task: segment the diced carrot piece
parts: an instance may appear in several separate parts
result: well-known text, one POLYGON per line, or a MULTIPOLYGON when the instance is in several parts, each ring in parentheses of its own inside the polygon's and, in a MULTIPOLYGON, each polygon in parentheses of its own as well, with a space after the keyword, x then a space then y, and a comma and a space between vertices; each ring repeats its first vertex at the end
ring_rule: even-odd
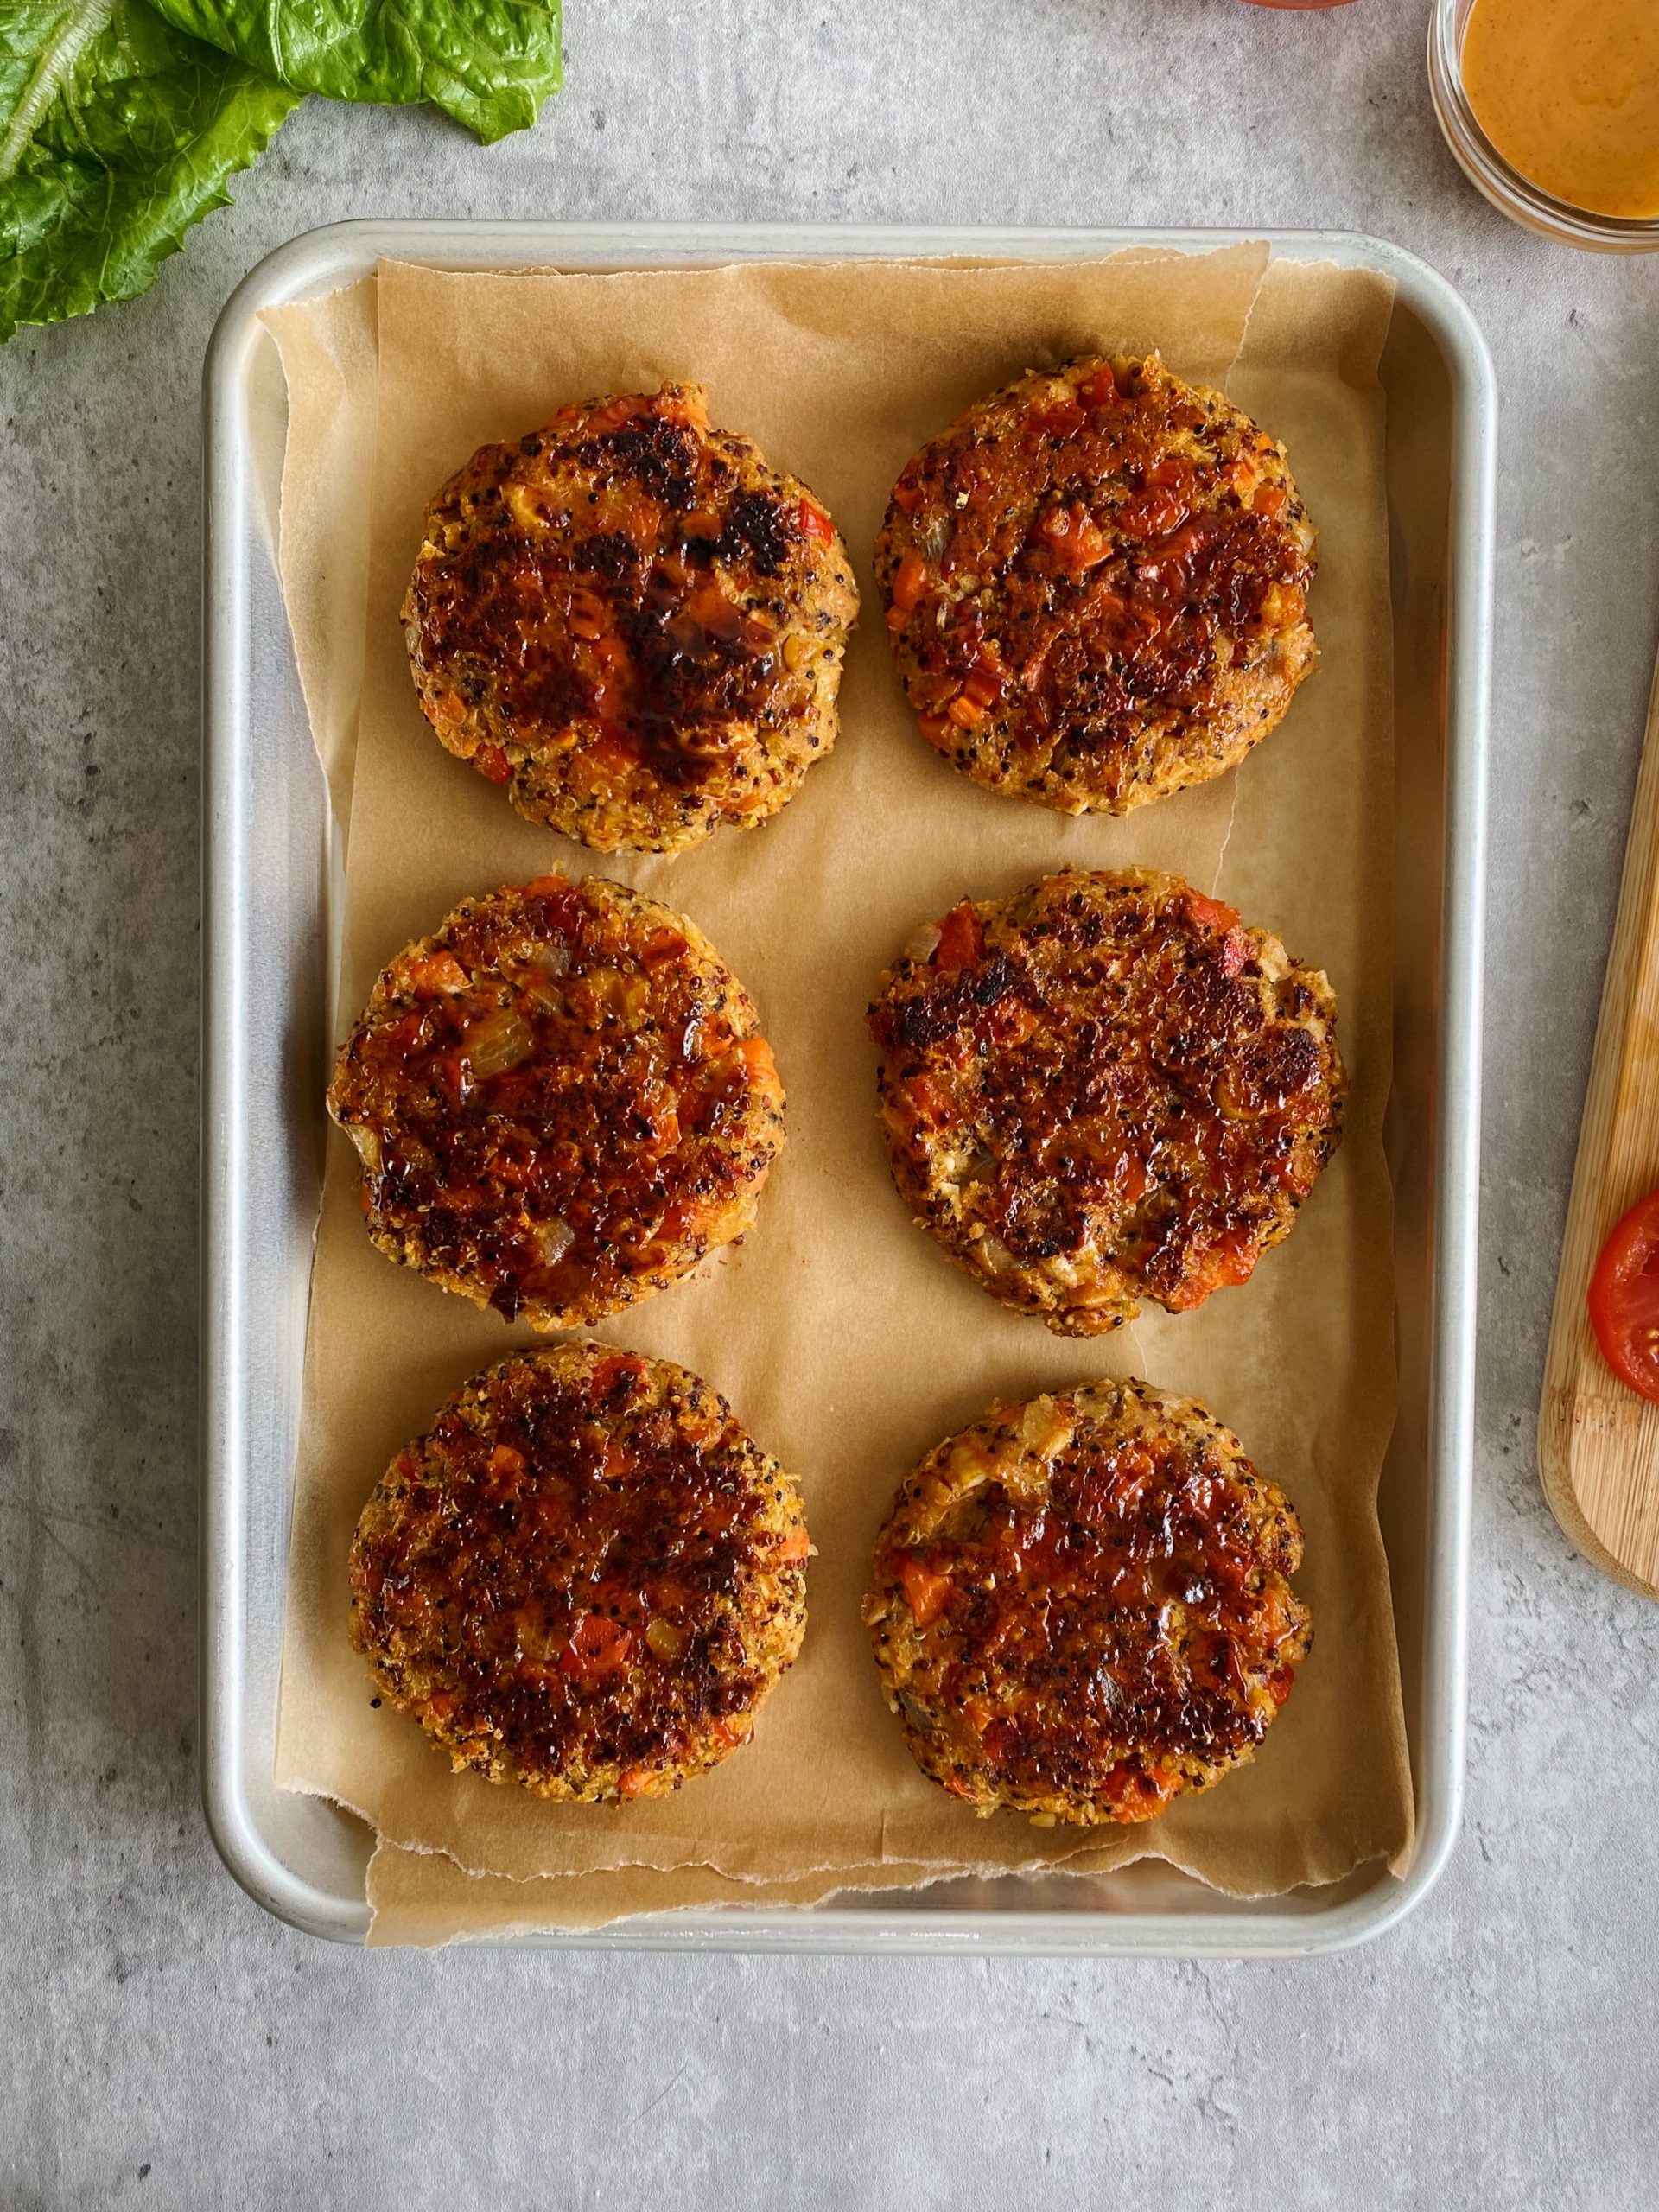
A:
POLYGON ((597 599, 588 592, 578 592, 572 598, 566 614, 566 623, 572 635, 585 641, 597 641, 605 629, 604 610, 597 599))
POLYGON ((963 683, 963 693, 978 705, 987 709, 995 703, 1002 692, 1005 673, 988 649, 982 649, 963 683))
POLYGON ((1236 909, 1189 888, 1181 902, 1185 918, 1195 927, 1226 934, 1240 928, 1241 919, 1236 909))
MULTIPOLYGON (((621 427, 638 414, 652 410, 652 398, 642 396, 625 396, 613 399, 588 413, 582 427, 589 436, 604 435, 621 427)), ((674 410, 665 404, 661 411, 666 416, 674 410)))
POLYGON ((601 1399, 607 1397, 622 1376, 639 1376, 644 1370, 644 1362, 635 1356, 606 1348, 595 1362, 592 1375, 590 1387, 594 1395, 601 1399))
POLYGON ((1125 1152, 1115 1163, 1112 1179, 1117 1193, 1124 1204, 1132 1206, 1138 1204, 1152 1185, 1152 1179, 1145 1161, 1135 1154, 1125 1152))
POLYGON ((1045 409, 1039 418, 1043 430, 1050 435, 1058 438, 1071 437, 1088 422, 1087 410, 1075 400, 1068 397, 1045 409))
POLYGON ((1175 1782, 1158 1777, 1122 1762, 1107 1776, 1103 1792, 1116 1820, 1132 1821, 1145 1818, 1158 1811, 1174 1792, 1175 1782))
POLYGON ((1308 1163, 1294 1154, 1289 1157, 1278 1162, 1275 1170, 1279 1180, 1284 1187, 1298 1197, 1305 1197, 1313 1185, 1308 1163))
POLYGON ((913 1111, 943 1126, 953 1119, 953 1109, 949 1097, 929 1076, 920 1075, 910 1079, 905 1085, 905 1096, 913 1111))
POLYGON ((1173 529, 1180 522, 1185 511, 1181 502, 1169 491, 1154 485, 1125 500, 1116 512, 1116 521, 1120 532, 1130 536, 1149 538, 1173 529))
POLYGON ((826 544, 833 544, 836 536, 835 528, 829 516, 812 499, 803 498, 799 504, 799 520, 804 533, 807 537, 826 544))
POLYGON ((944 1609, 952 1590, 949 1579, 930 1567, 918 1554, 909 1554, 900 1563, 899 1574, 906 1598, 917 1626, 926 1628, 944 1609))
POLYGON ((984 931, 972 902, 965 899, 946 915, 941 924, 939 939, 931 956, 931 965, 944 972, 954 972, 980 959, 984 950, 984 931))
POLYGON ((1225 1231, 1201 1253, 1168 1301, 1172 1311, 1190 1311, 1203 1304, 1214 1291, 1224 1287, 1238 1287, 1249 1281, 1259 1256, 1255 1240, 1247 1229, 1234 1229, 1225 1231))
POLYGON ((786 1533, 780 1546, 778 1555, 780 1563, 786 1565, 798 1564, 809 1558, 810 1548, 809 1535, 804 1523, 798 1523, 786 1533))
POLYGON ((750 1084, 763 1089, 781 1088, 774 1057, 768 1043, 763 1037, 755 1036, 739 1040, 734 1045, 729 1058, 740 1064, 750 1084))
POLYGON ((1099 528, 1087 511, 1079 505, 1074 508, 1060 506, 1050 511, 1039 527, 1052 551, 1069 569, 1079 573, 1105 559, 1112 550, 1112 540, 1099 528))
POLYGON ((442 951, 416 958, 408 963, 404 970, 409 982, 418 995, 425 996, 454 994, 467 988, 468 979, 465 969, 450 952, 442 951))
POLYGON ((706 406, 699 397, 683 391, 677 394, 653 396, 647 404, 664 419, 683 423, 699 430, 707 429, 709 421, 706 406))
POLYGON ((492 783, 503 784, 510 780, 512 772, 512 763, 505 751, 499 746, 488 745, 480 748, 474 757, 475 766, 492 783))
POLYGON ((893 607, 907 614, 914 609, 927 592, 930 582, 930 573, 927 564, 919 554, 912 551, 903 555, 893 581, 892 597, 893 607))
POLYGON ((633 1639, 628 1627, 601 1614, 589 1613, 582 1616, 558 1662, 563 1671, 585 1680, 616 1670, 626 1663, 633 1639))

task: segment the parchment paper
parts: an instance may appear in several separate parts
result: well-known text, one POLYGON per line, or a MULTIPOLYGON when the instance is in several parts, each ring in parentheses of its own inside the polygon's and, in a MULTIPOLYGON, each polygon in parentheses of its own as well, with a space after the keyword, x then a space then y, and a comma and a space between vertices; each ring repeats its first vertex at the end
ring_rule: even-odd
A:
MULTIPOLYGON (((364 1236, 345 1141, 333 1138, 314 1284, 278 1750, 278 1779, 358 1808, 402 1853, 378 1864, 377 1902, 429 1942, 454 1887, 440 1859, 570 1897, 534 1910, 601 1916, 686 1901, 706 1877, 763 1885, 875 1878, 871 1870, 1111 1865, 1150 1851, 1243 1894, 1331 1879, 1408 1844, 1412 1808, 1376 1482, 1394 1415, 1389 1201, 1379 1133, 1388 1082, 1391 733, 1382 399, 1374 378, 1389 294, 1373 276, 1275 265, 1250 247, 1202 257, 971 271, 910 264, 570 276, 454 275, 385 264, 378 275, 375 456, 340 1027, 349 1022, 384 960, 465 894, 556 868, 615 874, 694 914, 755 995, 790 1092, 789 1141, 747 1243, 599 1333, 698 1369, 803 1480, 815 1542, 806 1647, 744 1752, 673 1799, 620 1808, 556 1808, 448 1770, 411 1722, 371 1707, 368 1677, 346 1641, 345 1556, 353 1521, 378 1473, 464 1376, 529 1338, 385 1262, 364 1236), (1087 1346, 995 1307, 911 1226, 886 1174, 861 1014, 877 973, 915 928, 964 893, 992 895, 1065 862, 1167 866, 1231 896, 1333 976, 1353 1085, 1346 1141, 1289 1239, 1242 1290, 1087 1346), (512 816, 496 791, 441 751, 416 710, 396 619, 427 495, 483 441, 518 434, 566 399, 671 377, 703 380, 715 419, 745 429, 827 500, 859 563, 867 615, 848 659, 840 747, 772 824, 672 859, 595 857, 512 816), (1313 610, 1325 668, 1239 775, 1118 822, 1069 822, 966 785, 922 743, 890 670, 867 559, 893 478, 911 451, 969 400, 1027 367, 1084 349, 1158 346, 1181 372, 1228 386, 1285 441, 1322 537, 1313 610), (857 1616, 872 1538, 899 1478, 932 1443, 1003 1396, 1131 1370, 1204 1397, 1291 1495, 1306 1523, 1316 1649, 1256 1764, 1145 1828, 1101 1838, 976 1818, 918 1776, 881 1700, 857 1616)), ((283 490, 283 572, 316 664, 344 682, 348 649, 293 588, 340 539, 321 476, 292 459, 283 490)), ((308 404, 303 353, 283 333, 285 364, 308 404)), ((308 419, 336 435, 340 409, 317 404, 308 419)))
MULTIPOLYGON (((368 1869, 367 1894, 374 1915, 368 1940, 371 1947, 435 1946, 457 1940, 550 1928, 590 1929, 639 1910, 637 1869, 523 1880, 469 1873, 442 1853, 418 1853, 382 1840, 374 1849, 368 1869)), ((656 1874, 652 1878, 653 1910, 690 1910, 721 1907, 751 1910, 817 1904, 847 1891, 913 1888, 951 1878, 952 1870, 894 1863, 805 1875, 791 1881, 761 1884, 723 1876, 705 1866, 688 1866, 656 1874)))
POLYGON ((348 830, 365 643, 365 616, 378 393, 377 283, 367 277, 314 302, 266 310, 262 318, 277 343, 288 385, 289 418, 282 481, 277 561, 310 727, 329 788, 331 807, 343 833, 348 830))

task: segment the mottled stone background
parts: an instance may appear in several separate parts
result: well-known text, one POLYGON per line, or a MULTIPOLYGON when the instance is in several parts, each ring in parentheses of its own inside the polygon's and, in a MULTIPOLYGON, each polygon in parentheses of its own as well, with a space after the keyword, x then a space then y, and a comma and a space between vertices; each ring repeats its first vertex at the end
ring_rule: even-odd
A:
POLYGON ((1235 0, 570 1, 568 88, 536 131, 486 151, 433 118, 308 105, 144 301, 17 340, 1 355, 0 706, 4 746, 0 1545, 6 1782, 0 1803, 0 2204, 9 2212, 153 2207, 901 2205, 928 2212, 1032 2205, 1637 2207, 1655 2202, 1659 1611, 1604 1583, 1566 1548, 1537 1491, 1533 1431, 1552 1280, 1656 630, 1659 550, 1656 264, 1575 255, 1512 230, 1463 185, 1433 124, 1421 64, 1426 0, 1363 0, 1329 16, 1262 15, 1235 0), (200 362, 215 314, 241 274, 291 233, 342 216, 379 213, 1346 226, 1399 240, 1451 275, 1491 337, 1503 407, 1469 1821, 1452 1872, 1410 1923, 1371 1948, 1325 1961, 1217 1966, 550 1956, 359 1956, 288 1932, 247 1903, 215 1862, 197 1809, 194 1637, 200 362))

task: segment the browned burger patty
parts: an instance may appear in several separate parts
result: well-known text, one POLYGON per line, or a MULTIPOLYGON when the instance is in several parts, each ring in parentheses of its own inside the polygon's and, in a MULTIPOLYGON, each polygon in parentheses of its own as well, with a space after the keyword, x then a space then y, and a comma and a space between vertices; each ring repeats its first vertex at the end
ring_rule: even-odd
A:
POLYGON ((1279 721, 1317 658, 1305 601, 1314 571, 1314 535, 1279 445, 1217 393, 1184 384, 1154 354, 1143 359, 1083 358, 1054 372, 1032 372, 969 410, 911 461, 899 480, 876 549, 875 566, 898 670, 927 739, 976 782, 1071 813, 1121 812, 1230 769, 1279 721))
POLYGON ((327 1103, 361 1156, 363 1206, 376 1245, 447 1288, 546 1329, 589 1323, 674 1281, 752 1225, 760 1189, 783 1141, 783 1089, 750 1000, 702 933, 684 917, 617 883, 552 877, 462 902, 433 935, 407 947, 387 966, 340 1053, 327 1103))
POLYGON ((1287 1583, 1302 1560, 1301 1528, 1282 1493, 1255 1470, 1235 1437, 1194 1402, 1131 1382, 1099 1383, 1021 1406, 1003 1404, 931 1452, 905 1484, 878 1541, 865 1617, 889 1700, 922 1770, 983 1815, 1007 1806, 1046 1824, 1139 1821, 1157 1814, 1178 1793, 1204 1789, 1254 1754, 1311 1644, 1310 1613, 1287 1583))
POLYGON ((382 1477, 361 1516, 351 1550, 352 1635, 385 1700, 415 1717, 454 1764, 552 1798, 594 1799, 664 1795, 715 1765, 752 1734, 757 1708, 796 1656, 804 1631, 808 1535, 794 1478, 755 1445, 715 1389, 678 1367, 589 1344, 512 1357, 467 1382, 382 1477))
POLYGON ((1345 1080, 1334 1039, 1335 996, 1324 974, 1294 961, 1270 932, 1243 927, 1236 911, 1164 874, 1062 872, 1002 900, 960 904, 883 977, 868 1021, 881 1055, 878 1084, 894 1182, 916 1218, 1004 1304, 1040 1316, 1057 1333, 1088 1337, 1120 1325, 1147 1296, 1174 1313, 1198 1306, 1215 1288, 1247 1281, 1262 1251, 1282 1238, 1338 1141, 1345 1080))
POLYGON ((857 613, 856 589, 844 544, 823 509, 796 479, 769 468, 748 439, 709 427, 701 388, 667 385, 660 391, 569 405, 518 442, 484 448, 434 498, 402 615, 420 703, 445 747, 505 787, 514 808, 598 849, 675 849, 700 841, 721 823, 750 828, 783 807, 836 736, 836 700, 847 634, 857 613))

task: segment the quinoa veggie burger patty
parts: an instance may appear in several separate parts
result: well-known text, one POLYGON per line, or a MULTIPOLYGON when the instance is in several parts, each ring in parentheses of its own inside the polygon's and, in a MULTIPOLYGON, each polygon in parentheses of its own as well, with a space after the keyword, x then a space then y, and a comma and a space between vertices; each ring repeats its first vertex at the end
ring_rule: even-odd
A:
POLYGON ((1071 813, 1119 813, 1228 770, 1280 721, 1317 658, 1305 601, 1314 571, 1314 536, 1281 446, 1218 393, 1184 384, 1154 353, 1144 359, 1082 358, 1053 372, 1031 372, 967 411, 909 463, 896 483, 874 560, 897 669, 927 739, 976 782, 1071 813))
POLYGON ((1338 1142, 1345 1081, 1334 1037, 1335 996, 1325 975, 1293 959, 1270 932, 1243 926, 1236 912, 1166 874, 1066 870, 1003 899, 958 905, 883 976, 868 1020, 880 1053, 878 1091, 894 1181, 916 1220, 1001 1301, 1067 1336, 1099 1334, 1131 1317, 1144 1296, 1176 1313, 1198 1306, 1217 1287, 1244 1282, 1263 1251, 1283 1237, 1338 1142))
POLYGON ((782 807, 836 737, 836 688, 858 598, 845 546, 823 508, 795 478, 769 468, 747 438, 709 427, 701 387, 669 385, 658 391, 566 405, 540 429, 512 443, 483 448, 433 499, 402 617, 421 706, 446 747, 504 786, 515 810, 601 850, 677 849, 699 842, 721 823, 751 828, 782 807))
POLYGON ((461 903, 433 934, 404 949, 384 971, 339 1056, 327 1103, 361 1157, 363 1205, 375 1244, 445 1287, 545 1330, 589 1323, 672 1282, 752 1225, 760 1190, 783 1141, 783 1090, 751 1001, 704 937, 688 918, 619 884, 551 876, 461 903))
POLYGON ((592 1344, 516 1356, 469 1381, 386 1471, 361 1515, 350 1553, 351 1636, 386 1701, 416 1718, 454 1766, 552 1798, 588 1800, 664 1795, 715 1765, 752 1734, 757 1708, 798 1654, 804 1630, 808 1535, 794 1480, 747 1435, 718 1392, 683 1370, 592 1344))
POLYGON ((1139 1382, 1104 1382, 1021 1405, 1001 1404, 931 1452, 902 1488, 878 1541, 864 1615, 888 1699, 921 1770, 982 1815, 1007 1806, 1047 1825, 1140 1821, 1181 1792, 1205 1789, 1254 1754, 1311 1644, 1310 1613, 1287 1585, 1303 1554, 1300 1526, 1287 1500, 1201 1406, 1139 1382))

